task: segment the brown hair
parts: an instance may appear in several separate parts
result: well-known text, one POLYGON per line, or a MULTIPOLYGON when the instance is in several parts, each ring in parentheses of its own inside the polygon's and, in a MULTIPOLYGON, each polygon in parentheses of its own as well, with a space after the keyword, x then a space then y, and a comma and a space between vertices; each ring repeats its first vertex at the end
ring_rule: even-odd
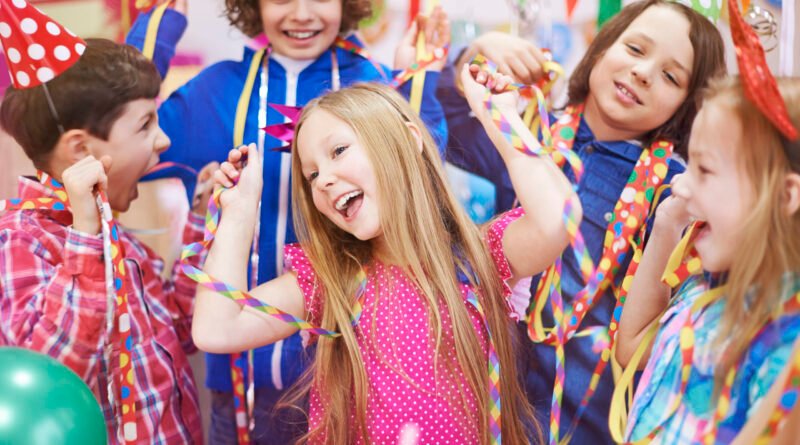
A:
POLYGON ((361 241, 336 226, 315 208, 309 183, 303 176, 297 147, 307 118, 318 109, 324 110, 351 126, 365 149, 375 171, 381 222, 386 243, 403 267, 404 273, 414 281, 427 308, 429 332, 436 347, 436 356, 451 376, 461 372, 467 383, 461 393, 448 395, 461 409, 466 420, 477 425, 481 443, 489 444, 489 392, 488 363, 470 319, 468 308, 460 290, 457 270, 467 275, 483 307, 501 365, 500 390, 502 397, 502 436, 507 443, 528 443, 525 425, 536 425, 517 376, 513 341, 516 331, 508 318, 502 283, 477 226, 471 222, 449 189, 436 145, 419 117, 396 91, 384 85, 361 84, 319 97, 306 106, 297 124, 292 154, 292 194, 294 222, 298 239, 317 273, 320 292, 324 297, 321 316, 321 327, 339 330, 343 335, 338 339, 319 338, 311 377, 324 407, 319 426, 311 429, 305 439, 312 442, 324 436, 330 444, 353 443, 356 436, 368 440, 366 424, 368 380, 350 316, 357 285, 356 273, 372 261, 372 243, 361 241), (421 152, 407 122, 421 129, 423 146, 421 152), (474 412, 466 410, 466 394, 474 396, 477 406, 474 412), (355 414, 355 427, 350 429, 350 414, 355 414), (451 321, 447 330, 444 326, 444 315, 451 321))
POLYGON ((0 124, 21 146, 37 168, 44 169, 60 136, 58 124, 66 130, 84 129, 93 135, 104 140, 108 138, 111 128, 129 102, 142 98, 153 99, 158 95, 161 79, 153 63, 143 56, 136 48, 104 39, 87 39, 85 51, 73 66, 46 84, 61 122, 57 123, 47 103, 42 85, 26 89, 8 88, 0 106, 0 124))
POLYGON ((676 152, 686 158, 690 129, 699 107, 698 101, 705 87, 710 79, 725 72, 724 47, 720 33, 708 19, 692 9, 680 3, 667 0, 644 0, 629 4, 603 26, 576 67, 570 78, 568 88, 568 105, 577 105, 585 102, 589 93, 589 80, 591 72, 597 62, 611 45, 615 43, 632 22, 647 9, 653 6, 662 6, 671 8, 683 14, 690 26, 689 38, 694 50, 694 57, 687 97, 671 117, 660 126, 643 135, 643 143, 648 144, 656 140, 663 139, 671 141, 675 146, 676 152))
MULTIPOLYGON (((752 191, 753 201, 741 226, 742 241, 738 246, 726 280, 725 305, 716 339, 721 344, 728 342, 722 360, 715 370, 715 395, 719 392, 726 374, 748 348, 753 335, 780 309, 785 272, 800 270, 800 210, 788 215, 785 209, 785 187, 787 174, 800 174, 800 142, 788 143, 770 122, 745 96, 739 78, 725 78, 712 83, 705 97, 704 106, 715 105, 728 110, 740 120, 742 133, 739 145, 735 147, 738 167, 747 179, 747 185, 752 191)), ((784 78, 777 81, 791 121, 796 128, 800 128, 800 78, 784 78)))
MULTIPOLYGON (((254 37, 263 32, 263 26, 260 9, 259 0, 225 0, 225 13, 231 25, 238 29, 244 34, 249 37, 254 37)), ((344 34, 357 28, 360 21, 372 15, 372 8, 370 0, 336 0, 341 2, 343 11, 341 24, 339 30, 340 34, 344 34)))

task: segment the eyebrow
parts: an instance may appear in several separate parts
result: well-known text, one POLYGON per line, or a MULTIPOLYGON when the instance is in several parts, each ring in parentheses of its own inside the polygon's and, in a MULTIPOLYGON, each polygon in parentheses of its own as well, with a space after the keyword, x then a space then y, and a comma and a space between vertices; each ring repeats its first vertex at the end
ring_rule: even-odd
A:
POLYGON ((154 118, 156 115, 156 110, 148 110, 148 111, 139 117, 138 122, 142 123, 151 118, 154 118))
MULTIPOLYGON (((670 58, 670 62, 672 62, 679 69, 685 72, 687 76, 690 74, 690 70, 683 65, 675 58, 670 58)), ((651 38, 645 34, 640 32, 634 32, 633 35, 640 38, 644 40, 649 44, 654 45, 655 41, 651 38)))

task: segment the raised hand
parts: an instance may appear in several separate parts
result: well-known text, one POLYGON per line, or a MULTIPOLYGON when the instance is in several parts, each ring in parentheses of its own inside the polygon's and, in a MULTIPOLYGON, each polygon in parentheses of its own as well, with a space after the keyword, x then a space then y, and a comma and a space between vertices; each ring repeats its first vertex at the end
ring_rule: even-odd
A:
POLYGON ((230 207, 234 207, 239 210, 255 211, 260 199, 263 181, 260 154, 254 144, 233 149, 229 153, 228 158, 214 174, 214 181, 217 185, 228 188, 221 196, 221 205, 223 210, 230 207))
POLYGON ((111 157, 103 156, 99 160, 92 156, 87 156, 64 170, 61 179, 67 193, 73 217, 73 229, 88 234, 95 235, 100 232, 100 216, 95 197, 95 190, 107 191, 108 181, 107 175, 112 163, 111 157))
POLYGON ((674 176, 671 182, 674 192, 657 207, 655 223, 659 228, 681 231, 686 228, 691 221, 691 216, 688 211, 686 199, 683 198, 682 190, 683 186, 682 180, 683 174, 679 174, 674 176))
POLYGON ((473 112, 480 121, 491 118, 484 104, 487 86, 492 94, 492 102, 499 107, 503 114, 510 113, 516 114, 519 97, 517 91, 511 91, 507 88, 512 84, 512 77, 496 73, 494 74, 482 69, 477 65, 466 65, 465 63, 461 73, 461 79, 464 89, 465 96, 473 112))
POLYGON ((458 63, 466 63, 478 54, 482 54, 489 60, 496 64, 500 73, 512 76, 514 81, 526 84, 532 84, 539 80, 543 74, 542 64, 547 60, 539 48, 525 40, 506 33, 494 31, 486 33, 475 39, 469 46, 460 59, 458 63))
MULTIPOLYGON (((414 20, 399 44, 395 54, 395 69, 404 70, 416 62, 417 49, 416 44, 421 29, 424 33, 426 41, 426 53, 442 52, 450 42, 450 26, 448 16, 441 7, 436 6, 429 17, 421 14, 414 20)), ((427 66, 425 70, 439 71, 443 68, 447 61, 445 56, 427 66)))

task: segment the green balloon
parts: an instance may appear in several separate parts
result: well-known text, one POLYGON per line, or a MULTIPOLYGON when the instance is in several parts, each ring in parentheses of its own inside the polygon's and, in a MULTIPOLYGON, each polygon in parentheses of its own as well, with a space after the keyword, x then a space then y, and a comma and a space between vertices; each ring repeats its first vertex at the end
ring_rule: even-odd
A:
POLYGON ((97 400, 83 381, 67 367, 46 355, 24 349, 9 347, 0 347, 0 445, 96 445, 107 444, 107 435, 103 416, 97 400))

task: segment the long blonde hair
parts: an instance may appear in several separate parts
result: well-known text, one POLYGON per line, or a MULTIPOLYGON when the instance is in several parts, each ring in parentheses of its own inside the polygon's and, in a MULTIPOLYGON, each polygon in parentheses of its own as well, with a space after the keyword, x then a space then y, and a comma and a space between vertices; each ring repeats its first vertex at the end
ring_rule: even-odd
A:
POLYGON ((501 364, 502 434, 507 443, 528 443, 525 424, 535 425, 530 408, 518 381, 512 343, 515 330, 508 318, 502 284, 478 228, 470 221, 447 186, 439 153, 424 124, 400 95, 386 86, 365 83, 325 95, 307 104, 298 122, 292 149, 292 191, 294 222, 298 239, 314 268, 323 300, 321 319, 322 327, 343 333, 339 339, 319 338, 310 380, 319 393, 323 408, 321 421, 302 440, 326 438, 329 444, 352 444, 358 436, 368 439, 366 423, 368 381, 355 333, 350 321, 357 285, 356 274, 373 259, 370 241, 361 241, 337 227, 314 207, 309 182, 303 178, 297 147, 305 121, 315 110, 322 109, 346 123, 354 130, 372 163, 377 181, 380 219, 386 244, 410 279, 417 285, 427 306, 430 331, 435 337, 436 357, 444 361, 443 348, 456 349, 456 363, 445 364, 451 370, 461 370, 477 403, 477 412, 464 412, 467 418, 477 423, 482 443, 489 443, 489 405, 488 364, 472 324, 457 278, 457 269, 465 273, 473 284, 480 283, 478 297, 483 306, 501 364), (415 124, 422 132, 422 151, 418 150, 418 143, 406 123, 415 124), (450 318, 452 332, 443 332, 442 312, 450 318), (351 412, 355 415, 356 429, 348 429, 351 412))
MULTIPOLYGON (((741 226, 742 238, 727 276, 726 302, 717 339, 720 343, 728 341, 721 363, 715 371, 715 393, 717 395, 727 373, 740 360, 753 336, 781 307, 782 276, 789 271, 800 272, 800 210, 788 215, 785 209, 785 191, 787 174, 800 172, 800 142, 789 144, 755 106, 745 98, 739 78, 725 78, 711 83, 703 106, 713 103, 727 108, 739 118, 742 128, 741 142, 737 148, 738 166, 747 178, 754 198, 751 208, 741 226), (793 152, 790 159, 789 150, 793 152)), ((778 85, 794 126, 800 129, 800 79, 796 78, 778 79, 778 85)))

